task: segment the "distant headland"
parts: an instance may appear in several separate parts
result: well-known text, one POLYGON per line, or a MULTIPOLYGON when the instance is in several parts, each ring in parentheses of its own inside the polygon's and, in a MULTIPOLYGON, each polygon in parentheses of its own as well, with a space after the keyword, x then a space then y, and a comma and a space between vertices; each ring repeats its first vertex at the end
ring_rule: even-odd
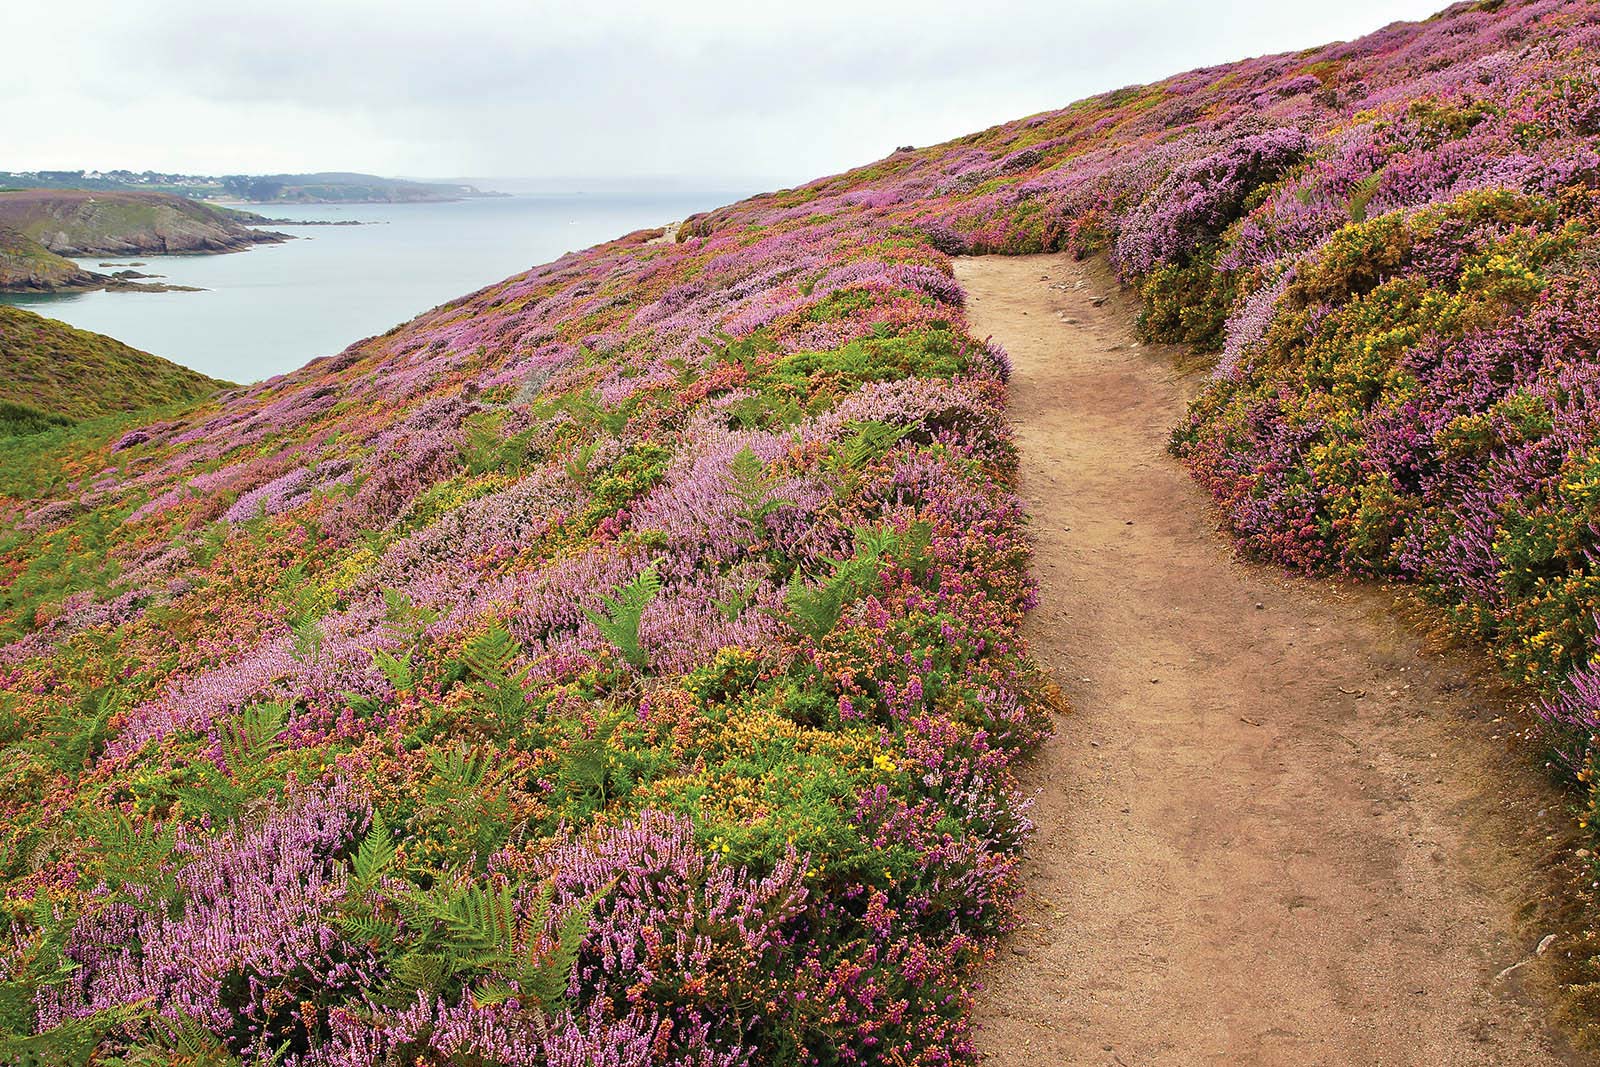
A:
POLYGON ((109 276, 82 268, 68 257, 223 253, 290 239, 288 235, 261 228, 271 220, 250 212, 206 204, 164 192, 121 192, 72 189, 37 188, 0 191, 0 291, 43 292, 120 288, 164 290, 175 287, 137 282, 148 276, 125 270, 109 276))
POLYGON ((470 184, 395 179, 354 172, 329 172, 263 175, 198 175, 120 170, 49 170, 18 172, 0 171, 0 188, 58 189, 139 192, 162 192, 199 200, 234 200, 255 203, 396 203, 441 202, 508 195, 480 189, 470 184))

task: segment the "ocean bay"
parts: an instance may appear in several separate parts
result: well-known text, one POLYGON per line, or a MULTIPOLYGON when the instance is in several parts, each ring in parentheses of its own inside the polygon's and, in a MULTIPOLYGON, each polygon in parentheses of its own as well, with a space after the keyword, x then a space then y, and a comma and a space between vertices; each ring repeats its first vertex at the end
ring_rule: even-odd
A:
POLYGON ((198 287, 200 292, 95 291, 84 293, 0 295, 0 300, 111 337, 219 378, 246 383, 286 372, 409 319, 435 306, 543 262, 640 228, 659 226, 738 198, 743 192, 544 192, 436 203, 241 205, 269 217, 316 223, 358 222, 362 225, 273 225, 296 240, 230 254, 82 258, 78 262, 92 271, 122 270, 129 263, 171 285, 198 287))

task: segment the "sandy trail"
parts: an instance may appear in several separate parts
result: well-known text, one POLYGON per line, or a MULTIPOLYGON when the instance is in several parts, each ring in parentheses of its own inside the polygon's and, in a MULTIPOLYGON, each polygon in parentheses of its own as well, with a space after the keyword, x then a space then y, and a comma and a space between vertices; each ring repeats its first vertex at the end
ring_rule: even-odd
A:
POLYGON ((1205 498, 1163 448, 1194 382, 1174 370, 1174 351, 1134 345, 1130 302, 1099 269, 1060 257, 987 257, 957 261, 975 333, 1001 340, 1016 362, 1012 399, 1027 501, 1035 520, 1042 597, 1028 636, 1078 708, 1029 768, 1039 832, 1030 850, 1022 929, 1006 943, 979 1005, 980 1043, 991 1063, 1031 1065, 1415 1065, 1419 1067, 1584 1063, 1547 1024, 1541 978, 1549 956, 1498 979, 1497 974, 1532 954, 1545 930, 1513 913, 1539 893, 1567 830, 1562 804, 1512 745, 1502 699, 1468 656, 1424 651, 1382 592, 1297 581, 1235 560, 1208 513, 1205 498))

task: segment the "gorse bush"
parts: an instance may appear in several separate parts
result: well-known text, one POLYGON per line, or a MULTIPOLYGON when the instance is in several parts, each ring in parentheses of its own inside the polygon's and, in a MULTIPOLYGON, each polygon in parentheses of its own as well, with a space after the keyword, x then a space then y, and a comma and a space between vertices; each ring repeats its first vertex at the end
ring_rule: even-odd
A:
POLYGON ((1045 731, 1057 695, 1026 656, 1017 628, 1035 598, 1003 404, 1009 364, 1000 347, 969 335, 950 252, 1102 251, 1143 296, 1145 334, 1223 350, 1217 374, 1174 439, 1247 549, 1295 567, 1407 576, 1431 591, 1545 695, 1553 745, 1578 778, 1593 780, 1596 680, 1596 211, 1600 20, 1592 3, 1539 0, 1458 7, 1345 44, 1178 75, 690 218, 670 245, 635 235, 537 267, 294 373, 193 406, 0 438, 0 808, 0 1046, 7 1061, 279 1063, 299 1067, 384 1063, 700 1065, 972 1062, 970 981, 1013 918, 1026 822, 1012 769, 1045 731))

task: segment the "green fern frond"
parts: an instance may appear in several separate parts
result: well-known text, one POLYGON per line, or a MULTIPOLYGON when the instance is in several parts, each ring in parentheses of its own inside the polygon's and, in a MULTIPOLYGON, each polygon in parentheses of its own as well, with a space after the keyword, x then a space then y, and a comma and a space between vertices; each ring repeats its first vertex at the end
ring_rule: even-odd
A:
POLYGON ((497 769, 497 762, 492 754, 462 746, 429 752, 429 761, 438 782, 428 790, 429 801, 437 803, 463 802, 482 789, 497 769))
POLYGON ((408 654, 415 651, 420 645, 424 633, 438 618, 439 612, 435 609, 419 606, 402 590, 386 587, 382 591, 385 607, 385 627, 408 654))
POLYGON ((265 702, 245 707, 231 718, 219 724, 218 731, 225 764, 236 777, 244 776, 254 765, 276 749, 287 720, 289 707, 281 702, 265 702))
POLYGON ((290 625, 292 640, 292 656, 302 662, 314 663, 319 659, 323 641, 323 635, 319 620, 315 616, 307 615, 293 620, 290 625))
MULTIPOLYGON (((54 1027, 37 1034, 24 1031, 0 1030, 0 1062, 27 1067, 77 1067, 98 1062, 96 1056, 104 1039, 110 1032, 131 1026, 149 1014, 149 1006, 143 1003, 104 1010, 85 1018, 69 1019, 54 1027)), ((140 1065, 172 1062, 170 1058, 138 1060, 131 1057, 123 1062, 140 1065)))
POLYGON ((521 731, 527 712, 527 677, 532 665, 515 670, 515 662, 521 651, 521 646, 499 622, 488 631, 472 639, 463 650, 462 659, 471 677, 468 684, 475 696, 475 704, 486 719, 491 722, 502 736, 508 736, 521 731))
POLYGON ((396 859, 397 851, 391 832, 381 813, 375 810, 372 817, 372 822, 354 857, 352 871, 355 879, 362 888, 372 888, 392 867, 396 859))
POLYGON ((464 438, 459 450, 470 474, 478 475, 499 468, 501 461, 502 427, 503 413, 499 411, 481 411, 470 416, 463 422, 464 438))
POLYGON ((779 479, 771 473, 753 450, 746 446, 730 461, 731 493, 739 503, 738 514, 759 531, 764 527, 766 518, 783 507, 793 505, 792 500, 774 495, 779 479))
POLYGON ((566 463, 565 470, 569 478, 573 481, 580 484, 587 482, 590 474, 589 467, 598 448, 598 441, 590 441, 580 448, 566 463))
POLYGON ((406 692, 413 688, 415 681, 414 671, 411 662, 411 653, 407 651, 398 656, 375 648, 372 653, 374 664, 378 667, 392 687, 398 692, 406 692))
POLYGON ((121 695, 109 689, 98 689, 86 693, 77 700, 69 703, 47 723, 34 748, 62 772, 76 774, 97 757, 108 736, 110 720, 123 703, 121 695))
POLYGON ((660 592, 662 584, 654 562, 639 572, 633 579, 616 589, 613 593, 602 596, 603 611, 584 608, 584 614, 597 628, 605 639, 621 652, 625 660, 641 671, 647 666, 648 659, 639 642, 639 626, 644 611, 660 592))
POLYGON ((809 586, 798 573, 791 580, 786 596, 786 602, 796 628, 818 640, 832 630, 849 604, 880 589, 882 568, 890 562, 898 562, 919 573, 924 572, 929 564, 928 553, 933 531, 925 523, 915 523, 902 535, 889 526, 858 528, 854 531, 854 554, 845 560, 828 560, 831 571, 817 586, 809 586))
POLYGON ((503 624, 497 623, 487 631, 471 639, 463 649, 463 660, 471 671, 481 682, 498 683, 507 679, 520 648, 503 624))

